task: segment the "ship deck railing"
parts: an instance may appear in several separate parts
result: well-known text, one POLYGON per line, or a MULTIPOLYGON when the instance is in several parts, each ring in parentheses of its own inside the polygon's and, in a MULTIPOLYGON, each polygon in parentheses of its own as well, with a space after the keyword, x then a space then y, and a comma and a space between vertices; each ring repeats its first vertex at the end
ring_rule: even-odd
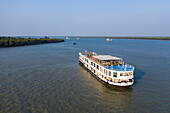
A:
POLYGON ((87 57, 88 58, 92 60, 98 64, 106 68, 106 69, 118 71, 133 71, 134 70, 134 66, 127 64, 128 63, 123 63, 123 61, 118 61, 120 62, 113 63, 113 61, 105 61, 103 62, 99 60, 94 58, 93 56, 93 52, 85 52, 80 54, 82 54, 82 55, 87 57))
POLYGON ((133 71, 134 69, 135 68, 131 65, 112 65, 110 66, 103 66, 106 68, 110 70, 121 71, 133 71))

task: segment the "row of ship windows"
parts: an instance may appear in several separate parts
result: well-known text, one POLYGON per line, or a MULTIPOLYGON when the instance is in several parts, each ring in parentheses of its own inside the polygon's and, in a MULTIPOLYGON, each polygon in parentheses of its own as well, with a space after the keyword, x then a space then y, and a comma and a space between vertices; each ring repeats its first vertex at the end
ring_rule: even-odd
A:
MULTIPOLYGON (((107 75, 111 76, 111 72, 104 69, 105 68, 100 67, 100 71, 106 74, 107 75)), ((129 73, 120 73, 120 76, 130 76, 134 73, 131 72, 129 73)), ((99 70, 99 65, 98 65, 93 62, 91 62, 91 66, 92 66, 97 69, 99 70)), ((113 77, 117 77, 117 72, 113 72, 113 77)), ((89 62, 89 60, 85 58, 85 60, 88 64, 89 62)))
MULTIPOLYGON (((109 70, 109 72, 101 67, 100 66, 100 71, 106 74, 107 75, 111 76, 111 72, 109 70)), ((91 66, 92 66, 99 70, 99 65, 98 65, 93 62, 91 62, 91 66)), ((113 72, 113 77, 117 77, 117 72, 113 72)), ((88 64, 89 63, 88 59, 85 58, 85 60, 88 64)), ((121 76, 121 75, 120 74, 120 76, 121 76)), ((123 76, 123 75, 122 74, 122 76, 123 76)))

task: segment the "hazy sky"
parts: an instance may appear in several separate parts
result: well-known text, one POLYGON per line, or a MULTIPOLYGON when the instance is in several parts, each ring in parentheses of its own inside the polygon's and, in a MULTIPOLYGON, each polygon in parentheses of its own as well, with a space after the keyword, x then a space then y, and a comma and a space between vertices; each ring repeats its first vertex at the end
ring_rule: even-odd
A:
POLYGON ((170 0, 0 0, 0 35, 51 35, 64 36, 68 35, 71 36, 75 35, 84 36, 170 36, 170 0))

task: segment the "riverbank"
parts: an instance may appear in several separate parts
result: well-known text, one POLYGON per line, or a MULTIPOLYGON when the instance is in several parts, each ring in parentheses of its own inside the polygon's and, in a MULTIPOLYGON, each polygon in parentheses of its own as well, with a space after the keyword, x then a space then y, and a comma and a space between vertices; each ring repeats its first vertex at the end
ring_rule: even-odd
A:
POLYGON ((135 39, 148 40, 170 40, 170 37, 90 37, 86 36, 88 37, 79 37, 82 38, 105 38, 118 39, 135 39))
POLYGON ((64 42, 64 40, 62 39, 55 38, 51 39, 47 37, 36 39, 38 38, 29 38, 15 37, 0 37, 0 47, 13 47, 20 46, 33 45, 42 44, 49 43, 53 43, 64 42))

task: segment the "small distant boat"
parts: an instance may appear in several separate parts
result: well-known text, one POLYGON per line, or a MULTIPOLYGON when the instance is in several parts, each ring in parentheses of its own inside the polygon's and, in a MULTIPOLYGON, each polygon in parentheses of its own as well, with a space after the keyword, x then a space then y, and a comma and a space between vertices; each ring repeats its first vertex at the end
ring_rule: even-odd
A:
POLYGON ((71 39, 68 37, 66 37, 66 39, 71 39))
POLYGON ((78 40, 81 39, 77 37, 76 39, 78 40))
POLYGON ((107 42, 111 42, 113 40, 108 38, 106 40, 107 42))

